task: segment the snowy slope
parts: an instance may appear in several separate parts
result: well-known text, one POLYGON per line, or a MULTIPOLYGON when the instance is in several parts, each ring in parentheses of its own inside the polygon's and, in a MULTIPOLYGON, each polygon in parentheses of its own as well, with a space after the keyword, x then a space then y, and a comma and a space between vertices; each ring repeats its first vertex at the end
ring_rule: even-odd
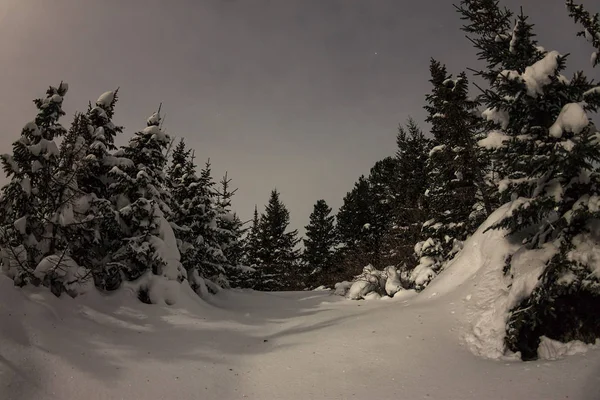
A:
POLYGON ((176 306, 141 304, 127 288, 107 298, 92 291, 78 299, 60 298, 34 288, 16 289, 8 278, 0 276, 0 399, 6 399, 295 399, 349 399, 353 398, 444 399, 597 399, 600 386, 600 351, 594 351, 553 362, 522 362, 494 361, 476 357, 460 343, 467 303, 464 299, 474 279, 461 273, 463 284, 456 290, 443 293, 452 274, 448 273, 419 296, 404 292, 392 299, 354 302, 323 292, 266 293, 223 291, 207 303, 184 286, 176 306))

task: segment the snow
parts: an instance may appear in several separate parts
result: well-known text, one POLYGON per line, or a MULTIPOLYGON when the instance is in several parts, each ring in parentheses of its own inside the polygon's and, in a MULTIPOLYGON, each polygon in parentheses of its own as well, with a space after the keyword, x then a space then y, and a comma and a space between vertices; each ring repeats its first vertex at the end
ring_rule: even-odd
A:
POLYGON ((561 55, 556 51, 552 51, 547 53, 545 57, 531 66, 527 67, 522 77, 528 89, 528 94, 532 97, 537 97, 537 95, 543 93, 543 87, 551 82, 550 76, 554 74, 558 67, 558 58, 561 55))
POLYGON ((399 276, 398 272, 394 266, 388 266, 385 270, 387 278, 385 285, 385 290, 388 296, 392 297, 398 292, 402 289, 402 285, 399 276))
POLYGON ((44 153, 44 158, 48 158, 51 156, 59 156, 59 151, 58 147, 53 140, 48 140, 43 138, 37 143, 29 146, 29 150, 33 155, 37 157, 44 153))
POLYGON ((69 87, 68 83, 64 82, 61 82, 58 88, 58 91, 64 94, 62 95, 64 96, 68 91, 69 87))
POLYGON ((335 284, 334 289, 334 294, 340 296, 346 296, 346 295, 353 284, 353 282, 347 281, 343 281, 335 284))
POLYGON ((479 141, 478 140, 478 145, 486 149, 491 150, 503 147, 505 141, 511 140, 511 137, 502 132, 498 131, 490 131, 487 137, 479 141))
POLYGON ((500 110, 497 108, 488 108, 482 112, 482 115, 486 120, 494 122, 500 125, 502 129, 506 129, 508 127, 510 119, 508 110, 500 110))
POLYGON ((158 126, 161 120, 160 114, 157 112, 156 112, 152 114, 147 120, 148 125, 153 126, 158 126))
POLYGON ((103 163, 108 166, 114 167, 127 168, 132 168, 135 166, 132 160, 124 157, 117 157, 109 155, 107 155, 103 157, 103 163))
POLYGON ((516 45, 518 37, 517 38, 517 33, 521 24, 520 21, 517 21, 511 35, 511 41, 510 39, 509 49, 510 53, 515 53, 516 51, 516 45))
POLYGON ((557 360, 565 357, 583 353, 586 353, 589 349, 600 348, 600 340, 597 340, 595 344, 588 345, 580 341, 573 341, 568 343, 564 343, 550 339, 542 335, 540 344, 538 348, 538 354, 541 360, 557 360))
POLYGON ((512 71, 506 70, 501 72, 500 76, 510 80, 520 79, 525 83, 527 90, 527 94, 532 97, 536 97, 540 94, 543 94, 543 88, 551 82, 550 76, 552 76, 556 73, 558 66, 558 58, 561 55, 556 51, 550 51, 543 58, 532 65, 527 67, 526 68, 523 74, 521 74, 517 71, 512 71))
POLYGON ((363 280, 358 281, 354 282, 348 291, 346 297, 351 300, 356 300, 363 299, 364 297, 375 289, 375 285, 369 281, 363 280))
POLYGON ((172 228, 170 224, 164 216, 158 205, 154 205, 154 214, 158 219, 158 235, 152 237, 153 244, 156 249, 157 255, 159 257, 164 261, 166 265, 163 271, 163 276, 170 280, 178 280, 185 272, 180 261, 180 254, 177 246, 177 242, 172 228))
POLYGON ((79 295, 84 294, 89 291, 94 287, 92 277, 88 274, 86 269, 78 265, 72 258, 65 254, 58 254, 48 256, 42 259, 36 267, 33 274, 38 278, 42 280, 51 272, 58 280, 62 282, 66 289, 74 295, 79 295))
POLYGON ((22 217, 16 220, 15 219, 14 225, 15 229, 22 235, 25 235, 26 233, 27 221, 27 215, 26 215, 22 217))
POLYGON ((151 134, 153 139, 158 141, 161 142, 168 142, 169 140, 169 136, 156 125, 151 125, 145 128, 141 131, 145 134, 151 134))
POLYGON ((36 123, 32 121, 28 123, 23 127, 24 132, 25 131, 29 131, 34 136, 40 136, 41 134, 41 132, 39 128, 36 124, 36 123))
POLYGON ((100 107, 106 108, 110 107, 110 106, 114 100, 115 95, 115 91, 107 91, 100 96, 96 102, 96 105, 100 107))
POLYGON ((596 235, 581 234, 575 237, 573 242, 576 247, 567 254, 567 258, 570 260, 586 266, 591 272, 590 276, 593 275, 598 278, 600 278, 600 239, 598 234, 596 231, 596 235))
POLYGON ((477 356, 493 359, 502 359, 506 357, 504 345, 505 332, 508 312, 532 292, 538 282, 539 276, 546 263, 559 250, 551 243, 547 243, 539 249, 529 250, 522 248, 518 237, 507 237, 504 230, 485 230, 499 220, 509 215, 518 207, 526 203, 528 199, 519 199, 502 206, 491 215, 465 243, 463 249, 428 286, 420 296, 435 292, 437 296, 461 291, 467 294, 464 311, 461 317, 463 323, 461 336, 467 348, 477 356), (503 270, 508 256, 512 256, 511 265, 512 280, 506 277, 503 270))
POLYGON ((21 179, 20 184, 21 187, 24 192, 28 195, 32 194, 31 193, 32 188, 31 185, 31 180, 27 177, 25 177, 21 179))
MULTIPOLYGON (((595 399, 599 382, 600 351, 589 349, 588 353, 550 362, 492 362, 472 356, 457 340, 467 287, 445 296, 422 297, 409 294, 382 301, 351 302, 325 292, 260 293, 249 290, 228 290, 202 300, 185 284, 180 285, 176 306, 142 304, 137 298, 133 287, 125 287, 108 295, 92 291, 75 299, 64 296, 56 298, 46 290, 34 287, 16 288, 10 279, 0 275, 0 383, 3 398, 52 400, 67 399, 215 399, 348 399, 352 398, 461 399, 595 399)), ((572 354, 577 345, 562 355, 572 354)))
POLYGON ((32 173, 34 173, 42 169, 43 167, 43 166, 39 160, 36 160, 32 162, 31 169, 32 173))
POLYGON ((437 145, 432 148, 429 153, 429 157, 431 157, 436 153, 444 150, 446 146, 444 145, 437 145))
POLYGON ((589 120, 585 111, 581 105, 577 103, 569 103, 564 106, 561 111, 554 124, 550 127, 549 132, 550 136, 561 139, 563 132, 571 132, 577 135, 583 131, 589 124, 589 120))
POLYGON ((420 288, 425 286, 435 277, 436 273, 431 267, 435 264, 435 260, 430 257, 425 256, 419 259, 419 264, 411 271, 410 279, 416 286, 420 288))
POLYGON ((586 91, 583 95, 584 97, 589 96, 593 94, 597 94, 600 95, 600 86, 597 86, 593 88, 586 91))

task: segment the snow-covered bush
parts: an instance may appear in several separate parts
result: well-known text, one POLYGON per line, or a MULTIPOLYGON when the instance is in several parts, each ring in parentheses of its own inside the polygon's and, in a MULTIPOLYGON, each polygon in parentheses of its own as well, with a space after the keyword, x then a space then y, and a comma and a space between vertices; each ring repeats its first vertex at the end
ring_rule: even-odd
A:
POLYGON ((388 296, 392 297, 403 288, 398 271, 395 266, 388 266, 382 271, 375 268, 369 264, 363 268, 363 272, 354 278, 352 282, 346 281, 336 283, 335 286, 334 294, 346 297, 351 300, 369 299, 380 298, 384 296, 388 296))

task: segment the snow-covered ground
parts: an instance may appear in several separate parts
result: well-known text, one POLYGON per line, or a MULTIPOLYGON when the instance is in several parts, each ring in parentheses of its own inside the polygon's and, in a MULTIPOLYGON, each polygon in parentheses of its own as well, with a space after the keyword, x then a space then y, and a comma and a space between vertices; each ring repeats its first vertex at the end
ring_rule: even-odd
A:
POLYGON ((7 399, 267 399, 478 399, 598 399, 600 395, 600 351, 595 350, 554 361, 527 362, 491 360, 475 356, 461 338, 469 329, 469 303, 477 296, 469 297, 478 281, 476 272, 441 275, 424 293, 400 292, 392 300, 350 301, 325 291, 278 293, 223 291, 206 302, 184 287, 176 306, 147 305, 138 301, 127 288, 108 297, 92 292, 74 300, 64 296, 59 300, 48 292, 33 288, 16 289, 10 279, 0 275, 0 399, 7 399))

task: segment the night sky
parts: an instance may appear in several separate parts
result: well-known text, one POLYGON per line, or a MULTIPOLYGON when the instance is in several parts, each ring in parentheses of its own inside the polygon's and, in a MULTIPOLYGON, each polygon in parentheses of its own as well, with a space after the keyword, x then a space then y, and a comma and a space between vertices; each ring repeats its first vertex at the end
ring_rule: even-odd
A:
MULTIPOLYGON (((294 228, 303 228, 314 203, 322 197, 336 210, 359 176, 367 173, 375 161, 394 153, 397 125, 411 115, 420 123, 424 117, 424 95, 429 91, 428 68, 430 56, 441 60, 455 74, 468 67, 478 67, 475 51, 459 29, 461 22, 450 1, 349 0, 0 0, 0 152, 10 151, 10 144, 19 137, 22 126, 36 116, 32 98, 43 96, 47 86, 66 81, 71 87, 63 105, 68 114, 62 121, 68 128, 74 111, 85 111, 89 100, 93 101, 102 93, 120 86, 120 97, 114 121, 127 129, 117 143, 123 145, 132 133, 144 127, 146 119, 162 101, 166 118, 164 128, 173 136, 185 138, 201 162, 210 157, 216 180, 227 170, 238 190, 233 206, 244 219, 250 218, 255 204, 261 209, 276 186, 290 211, 294 228)), ((503 2, 515 11, 520 3, 536 25, 541 46, 571 54, 570 66, 600 78, 599 70, 590 70, 591 45, 574 36, 577 28, 568 16, 562 0, 512 0, 503 2)))

